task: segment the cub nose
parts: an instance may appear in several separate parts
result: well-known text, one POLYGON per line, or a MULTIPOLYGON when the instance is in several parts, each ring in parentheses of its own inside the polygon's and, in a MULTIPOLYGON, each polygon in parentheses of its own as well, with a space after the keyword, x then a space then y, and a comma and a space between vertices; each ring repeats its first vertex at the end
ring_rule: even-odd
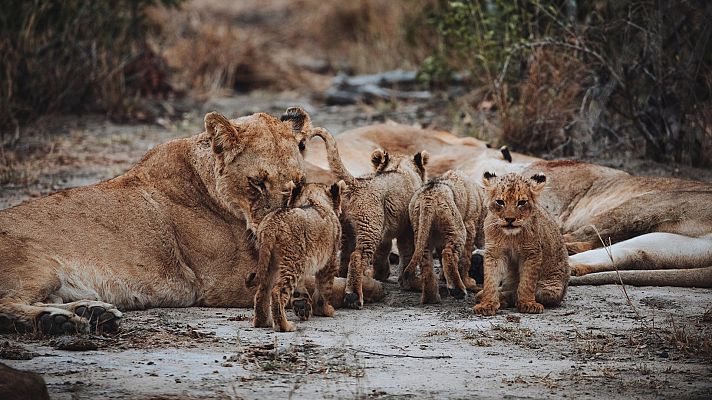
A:
POLYGON ((509 224, 507 225, 512 225, 515 220, 515 218, 505 218, 505 221, 509 224))

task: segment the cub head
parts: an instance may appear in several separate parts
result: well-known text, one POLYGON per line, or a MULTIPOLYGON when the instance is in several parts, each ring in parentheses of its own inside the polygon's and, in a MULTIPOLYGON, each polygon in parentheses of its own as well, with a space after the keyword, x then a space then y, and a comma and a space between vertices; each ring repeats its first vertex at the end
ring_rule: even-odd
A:
POLYGON ((283 208, 292 208, 318 204, 326 208, 332 208, 338 217, 341 213, 342 196, 346 188, 346 183, 342 180, 329 186, 318 183, 307 183, 303 180, 299 182, 288 182, 285 187, 283 208))
POLYGON ((429 160, 429 153, 426 151, 422 151, 414 155, 412 159, 402 155, 394 155, 382 149, 375 149, 371 155, 371 162, 375 173, 380 173, 398 171, 413 171, 417 173, 423 183, 427 179, 426 166, 429 160))
POLYGON ((530 222, 533 210, 538 200, 539 195, 546 185, 546 177, 542 174, 536 174, 528 178, 511 172, 498 178, 494 173, 485 172, 483 178, 483 184, 485 188, 487 205, 490 214, 496 219, 496 223, 505 234, 516 234, 520 232, 522 227, 530 222))
POLYGON ((282 202, 282 190, 289 181, 300 181, 305 174, 302 155, 300 154, 301 142, 311 128, 309 116, 302 109, 294 108, 288 110, 282 121, 263 113, 258 113, 231 121, 215 111, 205 115, 205 130, 210 141, 214 160, 214 173, 217 196, 219 201, 235 214, 242 214, 246 220, 248 229, 255 229, 257 224, 273 209, 278 208, 282 202))

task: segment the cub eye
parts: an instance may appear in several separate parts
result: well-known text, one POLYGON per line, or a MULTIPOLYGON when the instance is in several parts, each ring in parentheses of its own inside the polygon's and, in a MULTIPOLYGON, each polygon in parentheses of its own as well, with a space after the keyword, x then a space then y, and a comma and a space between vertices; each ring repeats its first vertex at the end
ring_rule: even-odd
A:
POLYGON ((528 203, 528 200, 522 199, 517 202, 517 206, 520 207, 522 207, 528 203))
POLYGON ((256 189, 260 190, 261 191, 265 188, 265 184, 263 180, 259 178, 249 177, 248 180, 250 185, 256 189))
POLYGON ((499 200, 499 199, 495 201, 497 205, 502 206, 506 205, 504 204, 506 203, 502 200, 499 200))
POLYGON ((300 152, 303 152, 305 149, 305 142, 306 142, 303 138, 299 143, 298 145, 300 152))

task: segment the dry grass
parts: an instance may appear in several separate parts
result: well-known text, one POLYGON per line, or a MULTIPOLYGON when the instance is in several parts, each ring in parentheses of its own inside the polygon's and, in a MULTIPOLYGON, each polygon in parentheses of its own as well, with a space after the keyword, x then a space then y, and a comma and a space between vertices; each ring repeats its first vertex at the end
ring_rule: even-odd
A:
POLYGON ((173 86, 199 95, 213 93, 225 88, 246 91, 257 89, 288 90, 322 90, 327 87, 331 75, 337 72, 366 73, 396 68, 415 69, 427 50, 414 41, 417 35, 409 28, 416 26, 425 2, 412 3, 403 1, 371 0, 325 2, 316 0, 287 1, 283 0, 247 0, 239 2, 210 0, 194 0, 186 3, 178 10, 154 9, 150 16, 164 31, 160 41, 153 44, 174 72, 172 80, 173 86))

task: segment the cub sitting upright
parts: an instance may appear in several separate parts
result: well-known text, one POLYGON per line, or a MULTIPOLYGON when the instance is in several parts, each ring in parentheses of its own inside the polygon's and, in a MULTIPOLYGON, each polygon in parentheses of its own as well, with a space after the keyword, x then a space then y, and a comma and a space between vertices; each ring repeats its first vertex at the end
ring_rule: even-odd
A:
POLYGON ((554 220, 538 203, 538 196, 545 187, 546 177, 540 173, 527 178, 511 173, 498 178, 493 173, 485 172, 483 181, 486 193, 486 199, 489 211, 485 221, 484 289, 478 295, 480 302, 474 308, 475 313, 485 315, 494 315, 500 307, 515 303, 518 311, 525 313, 542 313, 545 306, 558 305, 562 301, 567 287, 570 273, 567 251, 561 234, 554 220))
POLYGON ((256 273, 249 276, 247 280, 247 286, 259 285, 254 301, 254 318, 253 323, 255 327, 273 327, 275 331, 294 331, 294 325, 286 319, 285 304, 291 296, 292 308, 302 320, 308 320, 312 312, 316 315, 333 317, 335 308, 330 303, 334 278, 338 268, 338 251, 340 246, 341 228, 339 217, 341 210, 341 194, 345 184, 341 181, 329 187, 321 184, 313 183, 296 185, 290 181, 282 208, 267 215, 259 225, 256 233, 259 252, 259 259, 256 273), (295 286, 303 289, 305 274, 316 274, 316 290, 313 297, 316 301, 314 306, 307 291, 302 289, 294 290, 295 286))
POLYGON ((403 281, 410 281, 409 276, 415 273, 415 268, 419 263, 421 267, 422 295, 421 303, 436 303, 440 301, 437 282, 433 273, 432 252, 436 247, 441 248, 441 262, 449 293, 460 300, 466 297, 468 288, 473 290, 477 284, 469 275, 470 260, 475 243, 477 227, 483 217, 483 193, 479 186, 465 177, 461 171, 451 170, 441 176, 430 180, 414 193, 409 205, 409 215, 415 236, 415 248, 414 255, 402 275, 403 281))

